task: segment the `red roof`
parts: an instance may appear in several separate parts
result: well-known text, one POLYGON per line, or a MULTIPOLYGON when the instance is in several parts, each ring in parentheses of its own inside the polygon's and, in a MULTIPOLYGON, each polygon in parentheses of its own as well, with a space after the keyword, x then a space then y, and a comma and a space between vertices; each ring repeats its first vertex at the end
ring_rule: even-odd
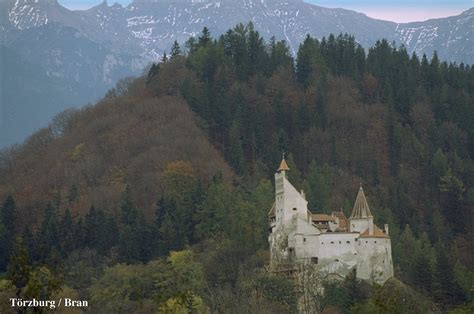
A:
POLYGON ((334 221, 335 219, 335 218, 329 215, 325 214, 312 214, 312 221, 334 221))
POLYGON ((333 214, 332 215, 337 217, 339 220, 339 230, 342 231, 348 231, 348 224, 349 226, 348 220, 342 211, 335 211, 331 213, 333 214))
POLYGON ((285 160, 286 159, 282 159, 279 167, 277 171, 279 172, 282 171, 288 171, 290 170, 285 160))
POLYGON ((363 232, 361 233, 359 237, 362 238, 389 238, 381 229, 374 224, 374 228, 373 233, 371 236, 369 233, 369 229, 367 229, 363 232))

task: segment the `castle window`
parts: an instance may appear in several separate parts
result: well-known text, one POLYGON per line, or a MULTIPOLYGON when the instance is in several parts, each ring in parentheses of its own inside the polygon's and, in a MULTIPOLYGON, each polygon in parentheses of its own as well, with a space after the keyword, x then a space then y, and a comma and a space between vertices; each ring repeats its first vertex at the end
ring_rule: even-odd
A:
POLYGON ((368 243, 368 241, 365 242, 368 243))
POLYGON ((306 238, 303 238, 303 242, 306 243, 306 238))
POLYGON ((298 209, 295 207, 294 206, 293 211, 296 211, 298 209))
POLYGON ((341 241, 339 241, 339 244, 341 244, 341 241))
POLYGON ((321 242, 322 245, 324 245, 324 242, 321 242))
POLYGON ((336 259, 333 261, 338 262, 339 262, 339 259, 336 259))
POLYGON ((350 241, 346 241, 347 244, 350 244, 350 241))
POLYGON ((377 241, 374 241, 374 243, 377 243, 377 241))
POLYGON ((332 244, 334 244, 334 241, 329 242, 332 244))
POLYGON ((311 257, 311 262, 314 264, 318 264, 318 257, 311 257))

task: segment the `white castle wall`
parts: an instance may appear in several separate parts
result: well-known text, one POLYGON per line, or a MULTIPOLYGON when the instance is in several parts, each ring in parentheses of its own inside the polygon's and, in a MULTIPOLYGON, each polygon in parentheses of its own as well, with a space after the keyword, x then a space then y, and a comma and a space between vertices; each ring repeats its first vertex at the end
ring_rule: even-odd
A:
POLYGON ((357 277, 364 280, 381 284, 393 276, 393 262, 391 256, 391 242, 389 238, 359 238, 356 247, 358 255, 357 264, 357 277))
POLYGON ((325 259, 332 261, 337 259, 342 260, 353 260, 356 255, 356 251, 355 238, 359 235, 355 233, 325 233, 320 235, 318 246, 319 244, 319 254, 322 260, 325 259))
POLYGON ((299 193, 287 179, 283 170, 281 173, 275 173, 276 189, 276 208, 275 206, 276 221, 277 225, 280 224, 286 224, 292 219, 295 214, 303 218, 307 218, 307 202, 303 196, 299 193))
POLYGON ((299 262, 308 263, 315 263, 313 258, 317 258, 317 263, 320 269, 326 274, 337 273, 342 276, 347 275, 357 264, 356 238, 358 237, 358 233, 322 233, 313 235, 303 234, 295 234, 295 248, 296 256, 299 262))
POLYGON ((372 217, 370 218, 361 218, 357 219, 353 218, 350 218, 349 222, 350 224, 350 228, 351 232, 363 232, 368 229, 371 234, 373 231, 373 219, 372 217))

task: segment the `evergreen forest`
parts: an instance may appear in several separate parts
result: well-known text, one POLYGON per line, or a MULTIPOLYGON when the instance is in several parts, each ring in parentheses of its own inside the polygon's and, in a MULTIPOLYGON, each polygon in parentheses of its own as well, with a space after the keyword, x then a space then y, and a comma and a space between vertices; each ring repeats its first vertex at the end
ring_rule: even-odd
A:
MULTIPOLYGON (((55 309, 69 313, 291 313, 301 312, 301 295, 311 293, 312 308, 318 313, 474 313, 474 66, 444 62, 436 57, 409 55, 405 49, 382 39, 366 52, 351 35, 338 34, 320 40, 307 36, 295 52, 284 41, 264 40, 251 24, 237 26, 218 38, 213 38, 207 28, 183 44, 176 42, 161 61, 150 65, 140 78, 124 78, 97 103, 78 109, 69 109, 57 115, 48 126, 31 135, 24 143, 0 150, 0 314, 13 312, 8 298, 88 300, 88 308, 55 309), (322 214, 341 209, 348 218, 361 183, 378 226, 389 223, 395 277, 382 286, 369 286, 352 275, 339 282, 323 282, 324 290, 299 285, 291 278, 269 272, 268 213, 274 201, 273 176, 284 153, 289 166, 289 180, 305 193, 311 210, 322 214)), ((23 309, 27 312, 49 312, 50 309, 23 309)))

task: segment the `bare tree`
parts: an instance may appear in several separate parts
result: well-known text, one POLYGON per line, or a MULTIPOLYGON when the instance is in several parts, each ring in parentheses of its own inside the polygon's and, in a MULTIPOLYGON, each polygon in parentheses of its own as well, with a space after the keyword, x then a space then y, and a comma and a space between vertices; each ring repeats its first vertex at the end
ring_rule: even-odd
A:
POLYGON ((14 161, 16 152, 18 148, 18 145, 14 145, 12 146, 11 146, 0 149, 0 172, 4 173, 12 169, 14 165, 14 161))
POLYGON ((74 118, 78 112, 78 110, 74 108, 69 108, 57 114, 52 120, 49 125, 49 126, 54 137, 59 137, 70 132, 72 128, 74 118))
POLYGON ((326 274, 319 269, 317 265, 306 263, 300 263, 296 277, 297 285, 300 298, 299 306, 302 313, 315 313, 319 314, 323 312, 327 304, 327 299, 325 295, 324 285, 326 278, 326 274))

